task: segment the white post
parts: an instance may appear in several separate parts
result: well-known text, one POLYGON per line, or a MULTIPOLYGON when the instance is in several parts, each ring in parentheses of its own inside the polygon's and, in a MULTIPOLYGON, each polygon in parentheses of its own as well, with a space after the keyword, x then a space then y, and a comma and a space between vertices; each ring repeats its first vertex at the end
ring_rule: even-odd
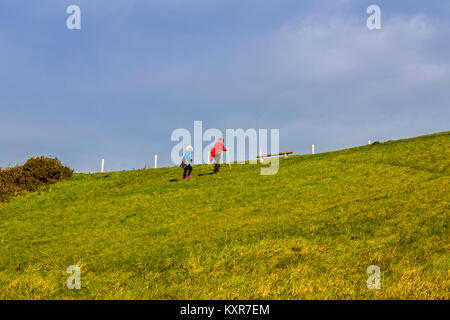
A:
POLYGON ((155 163, 154 166, 156 170, 157 167, 157 153, 155 156, 155 163))
POLYGON ((312 154, 315 154, 315 146, 316 145, 312 144, 312 154))
POLYGON ((259 149, 259 153, 260 163, 263 163, 262 150, 261 146, 259 149))
POLYGON ((101 163, 101 171, 103 174, 104 170, 104 158, 102 158, 101 163))
POLYGON ((370 145, 371 144, 371 140, 369 139, 368 141, 368 145, 370 145))

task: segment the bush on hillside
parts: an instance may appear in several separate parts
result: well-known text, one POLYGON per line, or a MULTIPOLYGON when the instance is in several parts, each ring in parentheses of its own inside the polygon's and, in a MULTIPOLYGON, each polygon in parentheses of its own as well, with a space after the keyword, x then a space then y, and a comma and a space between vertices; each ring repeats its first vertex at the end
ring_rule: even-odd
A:
POLYGON ((10 168, 12 169, 2 170, 0 168, 0 203, 6 201, 7 199, 16 195, 20 192, 20 188, 14 183, 14 174, 12 171, 17 169, 15 168, 10 168))
POLYGON ((31 158, 23 165, 11 168, 4 169, 0 169, 0 203, 25 191, 35 191, 39 188, 46 185, 52 184, 60 180, 69 179, 73 177, 73 170, 63 164, 56 158, 49 158, 41 156, 43 157, 31 158))

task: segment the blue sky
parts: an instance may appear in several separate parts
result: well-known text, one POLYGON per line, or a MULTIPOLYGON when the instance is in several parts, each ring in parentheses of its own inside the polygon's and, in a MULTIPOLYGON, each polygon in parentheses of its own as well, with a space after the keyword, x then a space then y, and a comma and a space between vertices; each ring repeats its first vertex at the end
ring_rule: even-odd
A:
POLYGON ((402 1, 328 0, 324 1, 258 0, 168 0, 148 1, 126 0, 48 0, 44 1, 0 0, 0 166, 15 165, 34 155, 56 156, 79 172, 97 172, 102 158, 106 158, 106 170, 125 170, 152 165, 154 154, 158 154, 161 165, 171 165, 170 152, 175 143, 170 141, 172 130, 179 128, 193 129, 193 120, 202 120, 204 128, 269 128, 280 129, 280 150, 294 150, 296 154, 309 153, 314 142, 317 153, 365 144, 368 139, 382 141, 450 130, 450 1, 402 1), (80 5, 82 12, 82 30, 66 29, 66 8, 72 4, 80 5), (368 30, 366 8, 372 4, 381 6, 382 30, 368 30))

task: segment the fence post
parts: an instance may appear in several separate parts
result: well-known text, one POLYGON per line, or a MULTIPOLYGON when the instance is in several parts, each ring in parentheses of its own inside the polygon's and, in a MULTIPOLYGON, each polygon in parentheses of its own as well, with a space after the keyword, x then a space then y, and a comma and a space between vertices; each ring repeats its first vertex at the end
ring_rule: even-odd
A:
POLYGON ((312 144, 312 154, 315 154, 315 146, 316 145, 312 144))
POLYGON ((259 149, 259 153, 260 163, 263 163, 262 150, 261 146, 259 149))
POLYGON ((369 139, 368 141, 368 145, 371 145, 371 140, 369 139))
POLYGON ((157 167, 157 154, 155 154, 155 170, 157 167))
POLYGON ((104 158, 102 158, 101 163, 101 173, 105 172, 104 171, 104 158))

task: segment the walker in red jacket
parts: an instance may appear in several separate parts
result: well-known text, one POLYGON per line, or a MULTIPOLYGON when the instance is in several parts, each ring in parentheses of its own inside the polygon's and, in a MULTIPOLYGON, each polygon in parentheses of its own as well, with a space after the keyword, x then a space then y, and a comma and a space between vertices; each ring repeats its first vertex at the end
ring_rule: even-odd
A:
POLYGON ((223 142, 225 140, 222 138, 220 138, 218 142, 215 144, 213 148, 211 148, 210 155, 210 159, 211 161, 214 157, 216 163, 215 164, 214 173, 219 173, 221 157, 222 151, 228 151, 228 149, 226 149, 223 142))

